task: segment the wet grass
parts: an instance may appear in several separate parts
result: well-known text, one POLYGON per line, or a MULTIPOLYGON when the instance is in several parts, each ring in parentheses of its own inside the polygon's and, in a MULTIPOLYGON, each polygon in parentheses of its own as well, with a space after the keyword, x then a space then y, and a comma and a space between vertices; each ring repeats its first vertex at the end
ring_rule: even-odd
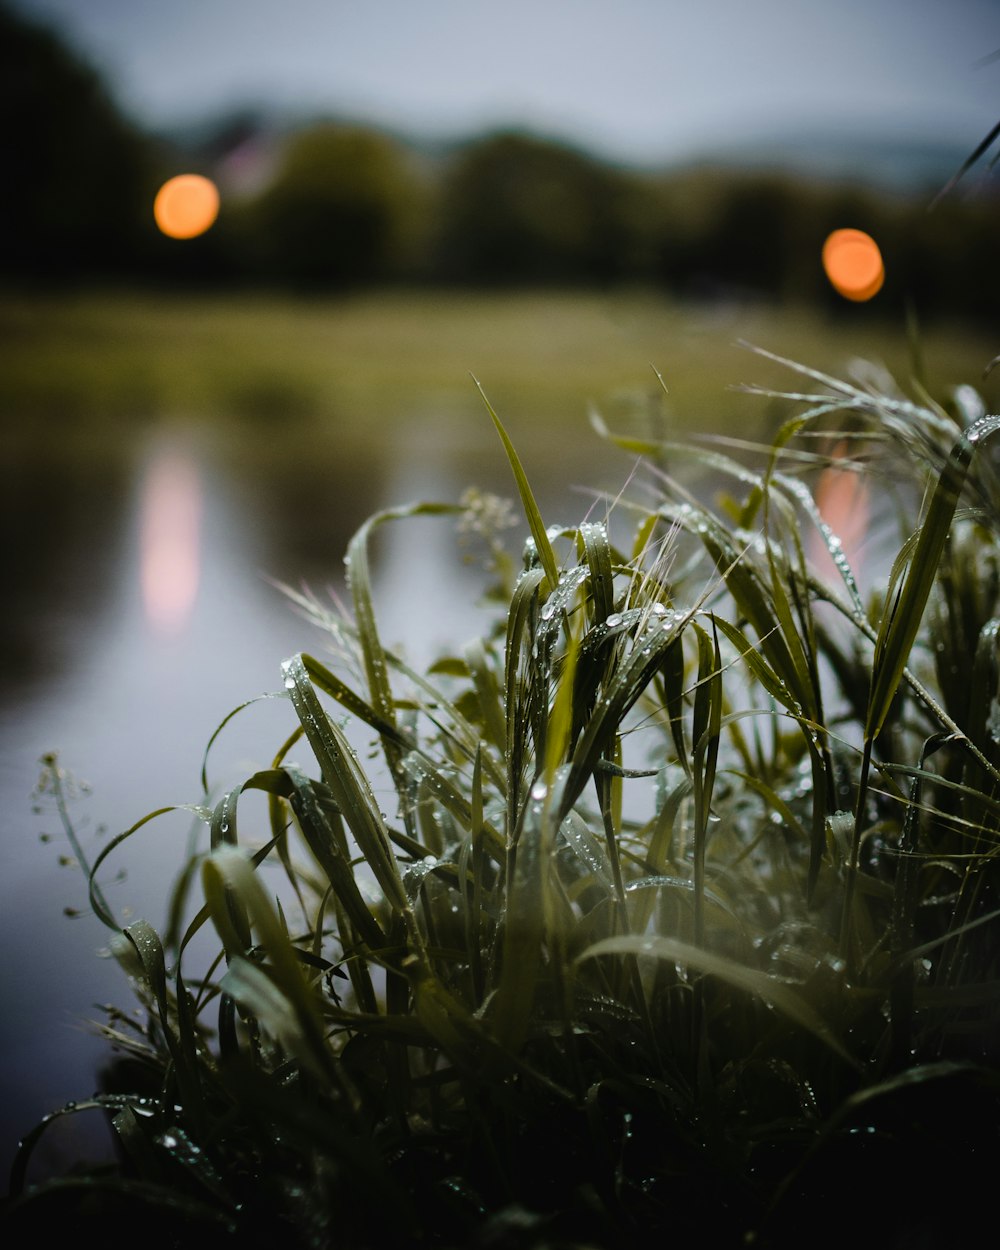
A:
POLYGON ((490 499, 402 508, 372 517, 348 546, 349 608, 292 595, 325 637, 326 655, 298 654, 281 667, 289 730, 269 766, 224 795, 190 807, 205 836, 179 879, 163 933, 142 920, 123 925, 99 887, 160 814, 117 837, 93 866, 91 896, 144 1012, 110 1017, 106 1036, 130 1062, 131 1088, 85 1103, 111 1116, 123 1163, 109 1175, 30 1184, 31 1152, 48 1123, 29 1137, 15 1165, 9 1214, 22 1230, 62 1218, 142 1218, 155 1243, 344 1246, 631 1246, 669 1237, 725 1245, 967 1245, 988 1208, 998 1120, 1000 736, 1000 497, 994 417, 970 388, 948 397, 908 396, 869 374, 857 382, 763 357, 786 384, 762 388, 786 416, 770 446, 665 444, 647 433, 603 431, 651 465, 621 498, 570 528, 548 529, 494 404, 489 410, 513 467, 527 534, 520 558, 506 554, 490 499), (418 674, 384 644, 372 603, 368 551, 374 531, 437 514, 479 534, 494 575, 495 628, 418 674), (841 535, 863 505, 899 543, 884 571, 841 535), (709 505, 685 489, 685 464, 705 468, 726 487, 709 505), (192 955, 213 928, 219 953, 205 964, 192 955), (849 1195, 874 1197, 863 1214, 849 1195))

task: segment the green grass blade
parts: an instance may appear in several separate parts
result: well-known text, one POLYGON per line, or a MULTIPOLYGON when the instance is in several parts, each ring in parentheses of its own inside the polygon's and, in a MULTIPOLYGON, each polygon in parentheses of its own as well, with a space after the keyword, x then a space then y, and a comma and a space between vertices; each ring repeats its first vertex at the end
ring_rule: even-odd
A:
POLYGON ((695 813, 694 844, 695 941, 700 947, 704 936, 704 903, 706 850, 718 755, 722 708, 722 670, 717 631, 713 630, 712 639, 695 621, 694 625, 699 649, 699 668, 692 722, 692 772, 695 813))
POLYGON ((342 731, 325 713, 314 692, 301 656, 296 656, 284 663, 285 686, 339 810, 355 838, 361 851, 393 908, 406 909, 406 897, 377 800, 342 731))
POLYGON ((576 963, 607 955, 648 957, 681 965, 699 973, 716 977, 735 989, 758 997, 784 1015, 794 1024, 812 1034, 853 1067, 859 1066, 846 1050, 830 1026, 805 998, 783 982, 728 958, 668 937, 621 936, 604 939, 592 945, 575 958, 576 963))
POLYGON ((554 589, 558 582, 558 567, 553 549, 522 465, 514 447, 503 425, 486 396, 478 380, 473 378, 501 440, 516 481, 522 504, 542 567, 549 584, 549 590, 554 589))
POLYGON ((506 723, 504 718, 503 697, 496 674, 490 663, 486 649, 481 639, 476 639, 465 645, 464 655, 480 708, 487 739, 490 744, 502 752, 506 744, 506 723))
POLYGON ((523 809, 523 821, 511 855, 503 920, 502 964, 498 987, 489 1007, 494 1036, 504 1049, 517 1054, 528 1033, 542 961, 542 945, 545 926, 545 902, 546 878, 550 868, 548 849, 551 843, 551 817, 548 806, 548 788, 538 782, 523 809))
MULTIPOLYGON (((330 1079, 333 1073, 333 1059, 326 1042, 313 991, 307 984, 300 961, 250 862, 237 848, 222 847, 206 860, 202 870, 207 892, 216 900, 227 895, 238 897, 258 934, 258 947, 266 955, 267 969, 251 964, 244 952, 233 960, 223 986, 234 998, 256 1013, 254 1004, 264 1010, 266 1019, 261 1020, 285 1046, 320 1077, 330 1079)), ((213 920, 221 914, 213 909, 213 920)))
POLYGON ((906 575, 893 606, 884 611, 876 639, 872 682, 864 732, 867 739, 874 739, 880 732, 898 688, 918 631, 936 576, 951 524, 975 449, 986 438, 1000 428, 1000 414, 983 418, 963 433, 954 445, 934 491, 912 555, 906 575))
POLYGON ((589 569, 589 576, 592 610, 591 623, 595 624, 606 619, 614 610, 613 572, 610 545, 608 539, 607 527, 603 524, 585 523, 579 528, 579 545, 582 549, 583 560, 589 569))
POLYGON ((292 785, 290 801, 306 842, 320 866, 339 906, 349 918, 354 929, 372 951, 381 951, 387 947, 388 939, 361 892, 354 875, 347 843, 339 824, 339 812, 331 812, 320 800, 312 783, 290 764, 286 770, 292 785))

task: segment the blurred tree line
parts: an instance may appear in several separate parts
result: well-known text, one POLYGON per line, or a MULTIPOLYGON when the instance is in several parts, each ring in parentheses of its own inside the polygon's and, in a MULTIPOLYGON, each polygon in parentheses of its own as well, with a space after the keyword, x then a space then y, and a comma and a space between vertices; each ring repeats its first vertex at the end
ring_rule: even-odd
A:
POLYGON ((819 266, 820 247, 828 232, 845 224, 868 231, 878 241, 886 261, 886 285, 876 304, 897 313, 902 301, 912 302, 922 316, 990 314, 995 298, 983 275, 1000 273, 1000 244, 995 199, 949 197, 928 212, 932 191, 908 197, 776 174, 703 170, 654 173, 618 168, 563 144, 520 133, 492 134, 433 155, 369 128, 316 122, 275 142, 266 177, 250 188, 228 190, 225 176, 233 145, 253 149, 252 128, 226 142, 223 131, 193 155, 139 131, 121 116, 94 73, 75 59, 54 35, 0 8, 0 98, 9 193, 0 199, 0 276, 10 284, 111 280, 266 285, 319 293, 375 284, 654 286, 682 296, 748 296, 839 305, 819 266), (154 192, 164 177, 194 168, 220 180, 224 205, 217 224, 204 238, 181 244, 158 236, 150 214, 154 192))

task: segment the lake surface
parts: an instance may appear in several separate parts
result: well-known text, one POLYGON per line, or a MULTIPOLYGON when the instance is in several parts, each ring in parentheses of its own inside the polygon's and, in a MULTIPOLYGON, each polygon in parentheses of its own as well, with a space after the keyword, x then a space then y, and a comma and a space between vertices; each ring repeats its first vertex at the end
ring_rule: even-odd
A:
MULTIPOLYGON (((247 456, 246 437, 177 422, 147 428, 133 445, 84 469, 54 467, 43 458, 5 466, 4 514, 10 584, 16 588, 0 626, 8 664, 0 695, 0 769, 5 831, 0 847, 3 959, 1 1035, 4 1089, 0 1093, 0 1165, 6 1170, 19 1137, 49 1111, 92 1094, 110 1050, 85 1023, 102 1017, 95 1004, 134 1005, 124 976, 105 950, 108 934, 88 910, 84 874, 59 860, 72 855, 50 795, 32 804, 42 756, 49 751, 88 791, 72 786, 71 815, 87 857, 154 807, 201 800, 199 775, 206 739, 227 713, 248 698, 280 688, 280 661, 301 649, 323 654, 324 635, 299 617, 270 579, 343 593, 342 556, 352 532, 374 509, 425 499, 455 502, 469 483, 516 497, 510 472, 488 419, 472 433, 467 416, 434 412, 396 423, 392 440, 373 440, 354 457, 318 456, 286 469, 264 456, 247 456)), ((485 576, 457 535, 455 518, 421 518, 384 527, 373 544, 375 591, 384 641, 404 644, 409 659, 424 664, 447 644, 458 647, 481 630, 490 615, 477 605, 485 576)), ((517 439, 547 522, 580 521, 599 489, 619 490, 632 467, 629 457, 601 445, 581 422, 581 437, 552 446, 540 427, 517 439)), ((174 813, 143 828, 101 874, 109 900, 122 914, 163 925, 167 886, 183 862, 192 820, 174 813)), ((234 720, 211 755, 210 780, 216 794, 266 763, 293 724, 286 701, 260 701, 234 720)), ((64 1118, 43 1140, 37 1167, 59 1169, 81 1150, 106 1151, 108 1136, 98 1113, 64 1118)), ((527 530, 520 519, 507 544, 516 555, 527 530)))

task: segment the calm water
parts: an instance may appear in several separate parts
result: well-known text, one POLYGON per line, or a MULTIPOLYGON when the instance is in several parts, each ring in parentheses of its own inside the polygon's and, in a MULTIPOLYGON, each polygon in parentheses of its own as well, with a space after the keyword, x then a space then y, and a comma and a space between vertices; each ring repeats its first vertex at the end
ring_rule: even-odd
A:
MULTIPOLYGON (((72 802, 73 817, 88 856, 155 806, 199 801, 199 773, 205 740, 225 714, 250 696, 279 688, 279 661, 298 650, 323 651, 323 636, 298 617, 268 579, 341 589, 342 554, 354 529, 373 509, 427 498, 455 501, 470 482, 511 496, 516 492, 489 424, 477 436, 444 416, 414 419, 391 446, 373 444, 355 461, 314 462, 292 475, 198 429, 150 434, 110 467, 84 473, 22 463, 3 466, 10 597, 0 628, 8 663, 0 697, 0 773, 5 829, 0 851, 3 950, 0 1163, 5 1172, 19 1136, 48 1111, 91 1094, 109 1049, 85 1027, 100 1002, 133 1006, 117 964, 100 956, 108 934, 87 910, 84 877, 58 860, 71 854, 51 803, 32 811, 41 755, 57 749, 62 765, 90 786, 72 802)), ((373 546, 376 596, 386 643, 405 639, 409 658, 426 662, 444 642, 460 646, 488 619, 475 603, 482 576, 464 562, 453 519, 421 519, 388 527, 373 546)), ((541 430, 517 438, 547 522, 580 520, 590 501, 573 487, 619 489, 630 469, 628 458, 603 448, 589 433, 554 453, 541 430)), ((176 813, 141 830, 103 876, 113 905, 162 925, 165 885, 183 861, 191 821, 176 813)), ((237 717, 211 758, 211 781, 220 790, 266 762, 292 725, 285 702, 269 699, 237 717)), ((101 1117, 91 1113, 61 1121, 38 1156, 40 1166, 58 1167, 78 1150, 107 1148, 101 1117)), ((523 525, 512 532, 512 550, 523 538, 523 525)))

